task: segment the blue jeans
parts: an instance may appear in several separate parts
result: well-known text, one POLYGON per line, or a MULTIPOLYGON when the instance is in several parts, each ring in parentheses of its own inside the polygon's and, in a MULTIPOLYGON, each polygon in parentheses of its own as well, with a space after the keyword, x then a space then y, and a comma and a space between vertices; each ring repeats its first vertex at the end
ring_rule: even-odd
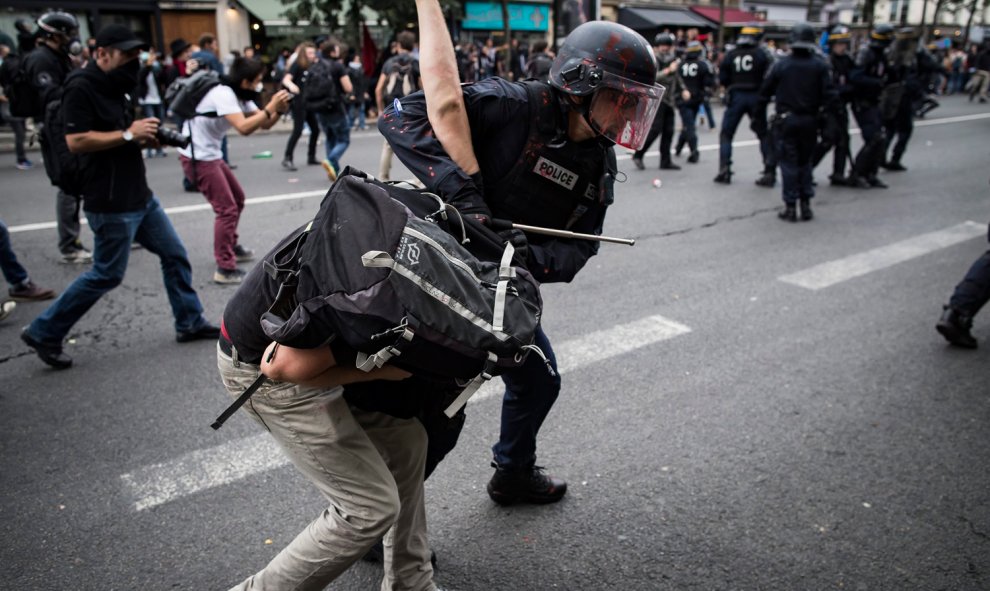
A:
POLYGON ((350 140, 350 127, 348 118, 343 111, 328 112, 318 112, 318 119, 321 129, 326 137, 325 142, 326 158, 337 172, 341 170, 339 160, 349 146, 350 140))
MULTIPOLYGON (((730 91, 728 107, 725 111, 720 136, 720 168, 731 167, 732 142, 743 115, 747 115, 751 122, 756 119, 759 101, 758 91, 738 91, 730 91)), ((768 154, 772 147, 766 134, 757 134, 760 142, 761 153, 766 167, 768 162, 768 154)))
POLYGON ((972 264, 964 279, 958 284, 949 302, 950 306, 962 313, 971 317, 975 316, 990 299, 990 251, 987 251, 972 264))
POLYGON ((348 117, 352 125, 357 119, 357 126, 364 130, 367 127, 366 122, 366 105, 364 101, 355 103, 348 106, 348 117))
POLYGON ((94 235, 93 266, 70 285, 53 304, 29 325, 27 331, 32 338, 45 343, 59 345, 77 322, 102 296, 120 284, 126 271, 132 243, 136 242, 159 257, 166 291, 171 305, 176 331, 194 331, 207 324, 199 298, 192 286, 192 272, 185 248, 156 197, 152 197, 143 210, 120 213, 105 213, 85 212, 94 235))
POLYGON ((495 462, 501 469, 514 470, 525 469, 533 466, 536 459, 536 436, 559 393, 561 384, 555 356, 548 339, 540 325, 536 331, 534 344, 544 352, 550 361, 556 375, 551 377, 541 357, 531 353, 520 367, 504 372, 501 377, 506 386, 502 407, 500 440, 492 447, 495 462))
POLYGON ((12 286, 19 286, 28 279, 28 272, 18 261, 11 244, 7 227, 0 219, 0 268, 6 281, 12 286))

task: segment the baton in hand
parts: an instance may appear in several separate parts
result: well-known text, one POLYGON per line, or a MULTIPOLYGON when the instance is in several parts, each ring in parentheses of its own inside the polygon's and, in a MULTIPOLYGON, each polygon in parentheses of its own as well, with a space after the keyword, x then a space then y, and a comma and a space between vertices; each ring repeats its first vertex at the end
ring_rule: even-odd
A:
POLYGON ((631 246, 635 244, 635 239, 619 238, 591 234, 571 232, 571 231, 540 227, 514 223, 508 220, 490 219, 490 227, 494 230, 498 231, 510 229, 516 229, 526 232, 565 238, 622 244, 631 246))

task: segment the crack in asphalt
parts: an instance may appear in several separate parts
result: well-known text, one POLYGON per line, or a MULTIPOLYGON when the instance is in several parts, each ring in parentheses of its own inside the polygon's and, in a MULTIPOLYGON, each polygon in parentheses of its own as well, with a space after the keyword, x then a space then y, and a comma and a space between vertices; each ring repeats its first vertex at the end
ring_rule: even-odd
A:
POLYGON ((750 219, 762 214, 779 211, 780 206, 771 207, 758 209, 746 214, 719 217, 712 221, 706 222, 695 226, 653 234, 641 235, 636 240, 640 240, 654 238, 663 238, 686 234, 698 230, 708 229, 721 224, 750 219))

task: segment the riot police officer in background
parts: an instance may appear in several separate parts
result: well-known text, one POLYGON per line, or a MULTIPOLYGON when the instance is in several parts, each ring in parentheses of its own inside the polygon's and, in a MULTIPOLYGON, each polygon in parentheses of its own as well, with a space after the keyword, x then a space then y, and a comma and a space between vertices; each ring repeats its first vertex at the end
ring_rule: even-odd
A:
POLYGON ((878 170, 883 159, 886 146, 886 140, 880 103, 880 95, 888 84, 886 50, 894 39, 894 28, 889 24, 883 23, 876 26, 871 33, 869 44, 861 48, 856 60, 856 66, 849 77, 855 89, 855 97, 852 103, 854 117, 862 133, 864 144, 856 156, 854 163, 855 173, 866 181, 867 185, 876 188, 888 188, 877 176, 878 170))
MULTIPOLYGON (((66 12, 54 11, 42 15, 37 21, 41 43, 24 57, 23 68, 33 95, 30 100, 36 109, 30 115, 38 123, 43 123, 46 105, 52 98, 52 93, 63 85, 64 80, 74 67, 71 57, 81 55, 83 47, 78 37, 78 23, 74 16, 66 12)), ((79 196, 69 195, 58 189, 56 214, 59 249, 64 263, 90 263, 93 255, 80 242, 80 223, 79 219, 81 200, 79 196)))
POLYGON ((832 78, 838 94, 839 102, 838 108, 832 112, 824 114, 822 137, 816 149, 813 166, 817 166, 830 150, 834 148, 832 173, 829 178, 831 186, 869 187, 868 183, 856 175, 852 162, 848 162, 850 166, 849 177, 845 173, 847 160, 851 158, 850 153, 849 118, 847 106, 853 99, 855 90, 849 78, 856 63, 849 54, 851 35, 847 26, 837 25, 830 33, 827 40, 829 51, 828 58, 832 73, 832 78))
MULTIPOLYGON (((759 44, 764 30, 756 25, 748 25, 742 28, 735 48, 727 53, 719 68, 719 82, 728 92, 728 105, 723 117, 720 140, 719 172, 713 181, 725 184, 731 184, 732 143, 736 130, 744 114, 750 118, 751 127, 756 115, 759 89, 772 63, 772 57, 766 49, 759 44)), ((757 184, 769 177, 769 186, 773 186, 775 178, 773 159, 769 157, 772 147, 766 133, 758 135, 761 153, 764 161, 764 178, 759 179, 757 184)))
POLYGON ((681 167, 672 162, 670 151, 673 138, 676 119, 676 97, 687 101, 691 96, 679 74, 680 61, 674 54, 675 37, 669 33, 660 33, 655 37, 654 47, 658 66, 657 83, 666 89, 656 116, 645 143, 632 157, 633 164, 640 170, 644 169, 643 158, 646 152, 657 138, 660 137, 660 169, 669 170, 680 170, 681 167))
POLYGON ((818 57, 815 32, 808 23, 800 23, 793 28, 790 35, 791 54, 776 63, 767 76, 759 92, 760 108, 756 128, 766 132, 766 107, 772 97, 776 96, 776 110, 772 134, 781 171, 785 208, 778 216, 785 221, 797 221, 796 205, 800 205, 801 220, 810 220, 814 217, 809 201, 814 195, 812 172, 812 158, 815 149, 819 112, 836 108, 837 98, 827 63, 818 57))
POLYGON ((691 41, 685 51, 685 60, 680 66, 680 74, 686 89, 690 94, 689 99, 681 99, 678 105, 682 121, 682 130, 677 142, 676 155, 680 156, 685 144, 690 148, 690 154, 687 161, 691 163, 697 163, 700 157, 696 127, 698 114, 707 93, 714 87, 715 79, 712 67, 704 58, 704 48, 699 41, 691 41))
POLYGON ((895 43, 887 49, 887 60, 889 82, 881 96, 886 142, 881 166, 890 171, 907 171, 901 160, 913 131, 914 103, 924 97, 928 76, 939 68, 938 64, 927 50, 918 46, 918 35, 913 27, 905 27, 897 30, 895 43), (893 143, 893 150, 888 161, 886 155, 893 143))

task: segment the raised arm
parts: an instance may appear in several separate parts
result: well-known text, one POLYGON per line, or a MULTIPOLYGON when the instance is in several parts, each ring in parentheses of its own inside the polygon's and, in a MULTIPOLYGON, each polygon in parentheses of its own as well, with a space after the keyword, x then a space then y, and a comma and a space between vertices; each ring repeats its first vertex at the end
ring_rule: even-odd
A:
POLYGON ((438 0, 416 0, 420 35, 420 68, 429 121, 438 140, 455 163, 469 176, 479 172, 479 165, 472 145, 470 125, 467 117, 453 45, 438 0))

